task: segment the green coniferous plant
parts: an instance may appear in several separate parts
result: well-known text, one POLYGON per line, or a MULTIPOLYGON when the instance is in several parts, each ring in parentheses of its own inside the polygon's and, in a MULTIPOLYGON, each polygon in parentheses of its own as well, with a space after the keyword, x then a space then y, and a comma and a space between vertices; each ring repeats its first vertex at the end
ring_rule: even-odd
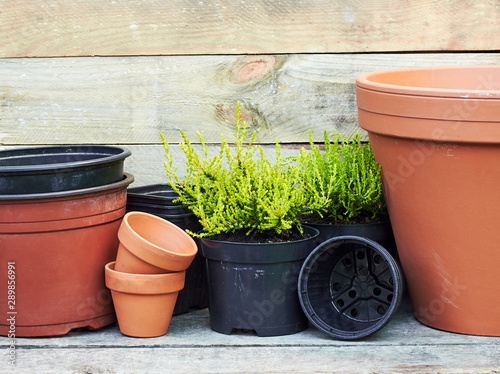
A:
POLYGON ((178 176, 169 147, 161 133, 166 157, 165 166, 170 185, 180 196, 178 201, 188 206, 198 218, 203 230, 201 234, 191 232, 192 236, 215 237, 219 239, 226 234, 235 234, 251 242, 259 241, 261 237, 289 235, 293 231, 295 235, 301 235, 302 227, 298 217, 304 205, 303 189, 298 188, 299 170, 296 164, 286 163, 281 156, 279 144, 276 140, 276 159, 273 164, 267 159, 261 146, 254 145, 255 131, 248 139, 246 123, 240 118, 240 107, 237 103, 235 123, 236 127, 234 144, 230 145, 223 134, 219 152, 210 158, 207 146, 201 134, 197 132, 202 152, 197 152, 185 133, 181 130, 183 141, 180 145, 186 157, 187 172, 182 178, 178 176))
POLYGON ((388 219, 380 174, 380 167, 374 158, 370 143, 363 144, 358 133, 351 139, 335 133, 331 142, 325 130, 324 135, 324 150, 314 143, 310 131, 309 133, 310 151, 302 148, 297 160, 301 173, 301 183, 306 199, 306 208, 303 213, 302 220, 308 222, 327 222, 339 224, 378 222, 388 219))

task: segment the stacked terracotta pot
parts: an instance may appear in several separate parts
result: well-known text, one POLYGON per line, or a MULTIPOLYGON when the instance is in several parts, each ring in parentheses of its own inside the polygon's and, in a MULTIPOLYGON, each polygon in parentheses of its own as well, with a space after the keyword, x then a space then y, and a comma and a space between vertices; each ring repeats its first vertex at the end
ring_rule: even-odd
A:
POLYGON ((195 241, 179 227, 157 216, 143 212, 133 211, 126 214, 118 231, 119 245, 116 260, 107 264, 105 268, 106 285, 111 291, 120 330, 125 335, 136 337, 153 337, 163 335, 167 332, 179 292, 184 286, 186 270, 193 260, 198 250, 195 241))

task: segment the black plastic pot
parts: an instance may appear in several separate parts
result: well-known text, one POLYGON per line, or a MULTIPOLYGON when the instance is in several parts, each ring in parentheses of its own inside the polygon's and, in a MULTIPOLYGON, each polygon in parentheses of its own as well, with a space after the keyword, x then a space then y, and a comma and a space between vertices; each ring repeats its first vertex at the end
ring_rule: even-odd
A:
POLYGON ((298 275, 304 260, 315 246, 318 233, 316 229, 304 226, 304 230, 311 238, 285 243, 238 243, 218 241, 200 238, 203 255, 206 259, 208 274, 210 325, 212 330, 225 334, 231 334, 235 329, 254 330, 258 336, 276 336, 296 333, 308 328, 308 321, 301 308, 297 292, 298 275))
POLYGON ((178 204, 168 205, 162 205, 143 203, 139 203, 132 201, 128 201, 127 206, 129 210, 142 211, 147 210, 149 213, 157 215, 174 216, 182 215, 187 214, 192 214, 192 212, 187 206, 178 204))
MULTIPOLYGON (((134 188, 130 188, 127 192, 127 211, 140 211, 152 214, 167 220, 184 230, 189 230, 196 233, 202 229, 196 217, 186 206, 171 202, 179 196, 172 190, 168 184, 155 184, 134 188)), ((204 259, 201 253, 199 240, 195 238, 199 250, 186 272, 184 288, 179 292, 173 314, 180 314, 188 312, 192 309, 200 309, 208 307, 207 272, 204 259)))
POLYGON ((167 184, 151 184, 153 185, 142 186, 128 189, 128 201, 135 204, 137 203, 146 204, 160 205, 164 206, 175 205, 180 205, 172 201, 176 199, 180 196, 167 184))
POLYGON ((126 157, 130 156, 131 152, 126 148, 114 146, 88 145, 73 145, 69 146, 53 146, 22 148, 0 151, 0 194, 25 194, 46 193, 73 190, 79 190, 119 182, 123 177, 123 164, 126 157))
POLYGON ((395 313, 400 303, 403 293, 404 283, 401 271, 396 261, 383 247, 374 241, 365 238, 353 236, 341 236, 329 239, 314 249, 305 261, 299 274, 298 290, 300 301, 303 309, 312 324, 320 330, 332 337, 344 340, 351 340, 365 337, 381 329, 388 323, 395 313))
POLYGON ((317 223, 306 223, 310 226, 318 229, 320 233, 317 242, 320 244, 329 239, 341 236, 354 236, 363 237, 375 241, 382 246, 397 260, 399 260, 398 256, 391 224, 390 221, 383 222, 356 224, 345 224, 337 225, 317 223))

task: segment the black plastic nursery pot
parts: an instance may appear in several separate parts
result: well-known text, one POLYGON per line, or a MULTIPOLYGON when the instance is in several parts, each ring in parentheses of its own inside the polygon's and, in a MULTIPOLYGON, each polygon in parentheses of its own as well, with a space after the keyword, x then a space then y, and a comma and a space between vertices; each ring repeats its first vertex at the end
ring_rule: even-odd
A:
POLYGON ((131 188, 128 189, 128 198, 129 202, 136 204, 149 204, 166 206, 171 205, 180 205, 177 203, 172 202, 180 196, 167 184, 152 184, 144 186, 131 188))
MULTIPOLYGON (((196 233, 202 229, 196 217, 186 206, 172 201, 179 197, 171 188, 168 184, 154 184, 133 188, 129 188, 127 192, 127 211, 139 211, 152 214, 169 221, 184 230, 189 230, 196 233)), ((173 314, 180 314, 188 312, 193 309, 200 309, 208 307, 207 271, 204 258, 199 250, 188 269, 186 270, 184 288, 179 291, 173 314)), ((200 244, 198 239, 194 238, 199 248, 200 250, 200 244)))
POLYGON ((192 213, 192 212, 187 206, 179 204, 180 205, 164 205, 144 203, 139 203, 132 201, 128 201, 127 205, 129 210, 143 211, 147 210, 150 214, 171 216, 175 216, 192 213))
POLYGON ((52 146, 21 148, 0 151, 0 195, 19 194, 49 193, 62 191, 77 190, 110 184, 122 180, 124 159, 132 153, 124 147, 97 145, 65 145, 63 146, 52 146))
POLYGON ((340 225, 320 223, 306 223, 310 226, 318 229, 320 233, 317 242, 320 244, 329 239, 341 236, 354 236, 363 237, 375 241, 383 247, 397 260, 399 259, 393 233, 391 224, 389 220, 388 221, 356 224, 340 224, 340 225))
POLYGON ((351 340, 362 338, 374 333, 387 325, 395 313, 400 303, 403 293, 403 278, 399 266, 387 250, 373 240, 354 236, 342 236, 329 239, 314 249, 304 262, 299 275, 298 290, 301 305, 310 322, 321 331, 336 339, 351 340))
POLYGON ((259 336, 273 336, 293 334, 308 328, 308 321, 301 307, 297 292, 298 277, 303 261, 316 245, 317 230, 303 225, 304 233, 308 234, 310 238, 284 243, 239 243, 200 239, 202 252, 206 260, 208 275, 210 325, 212 330, 225 334, 231 334, 235 329, 252 330, 259 336))

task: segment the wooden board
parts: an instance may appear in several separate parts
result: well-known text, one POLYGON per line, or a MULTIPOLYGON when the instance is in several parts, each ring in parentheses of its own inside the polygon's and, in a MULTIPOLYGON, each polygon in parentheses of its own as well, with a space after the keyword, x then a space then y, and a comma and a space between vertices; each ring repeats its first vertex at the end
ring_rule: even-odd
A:
POLYGON ((0 144, 11 145, 88 143, 93 144, 160 144, 160 131, 174 144, 181 140, 179 129, 184 129, 191 140, 196 140, 196 131, 200 131, 208 143, 220 143, 222 133, 230 137, 234 130, 234 111, 236 102, 241 101, 243 114, 251 130, 257 130, 257 142, 274 143, 277 137, 282 143, 302 143, 308 141, 308 129, 312 130, 315 141, 321 141, 325 129, 330 133, 335 129, 350 137, 358 130, 355 95, 355 79, 360 73, 391 68, 432 65, 473 64, 500 64, 500 53, 435 54, 313 54, 230 56, 103 57, 32 59, 0 59, 0 144))
POLYGON ((20 338, 16 340, 16 367, 9 367, 7 354, 10 339, 0 336, 0 358, 5 364, 0 367, 0 373, 149 373, 273 373, 415 373, 455 374, 460 373, 498 373, 500 366, 498 358, 500 343, 499 338, 461 335, 436 330, 418 323, 413 317, 409 300, 405 300, 400 310, 386 327, 374 334, 356 341, 344 341, 333 339, 311 326, 306 330, 296 334, 266 338, 242 332, 225 335, 210 330, 208 309, 195 311, 173 317, 167 335, 149 339, 132 338, 121 335, 116 325, 92 332, 83 330, 59 338, 20 338))
POLYGON ((112 1, 94 0, 0 0, 0 57, 96 56, 147 55, 302 53, 409 51, 433 51, 498 50, 500 38, 500 7, 497 0, 452 0, 446 1, 424 0, 417 1, 393 0, 331 1, 304 0, 270 1, 208 0, 200 1, 164 0, 116 0, 112 1))

